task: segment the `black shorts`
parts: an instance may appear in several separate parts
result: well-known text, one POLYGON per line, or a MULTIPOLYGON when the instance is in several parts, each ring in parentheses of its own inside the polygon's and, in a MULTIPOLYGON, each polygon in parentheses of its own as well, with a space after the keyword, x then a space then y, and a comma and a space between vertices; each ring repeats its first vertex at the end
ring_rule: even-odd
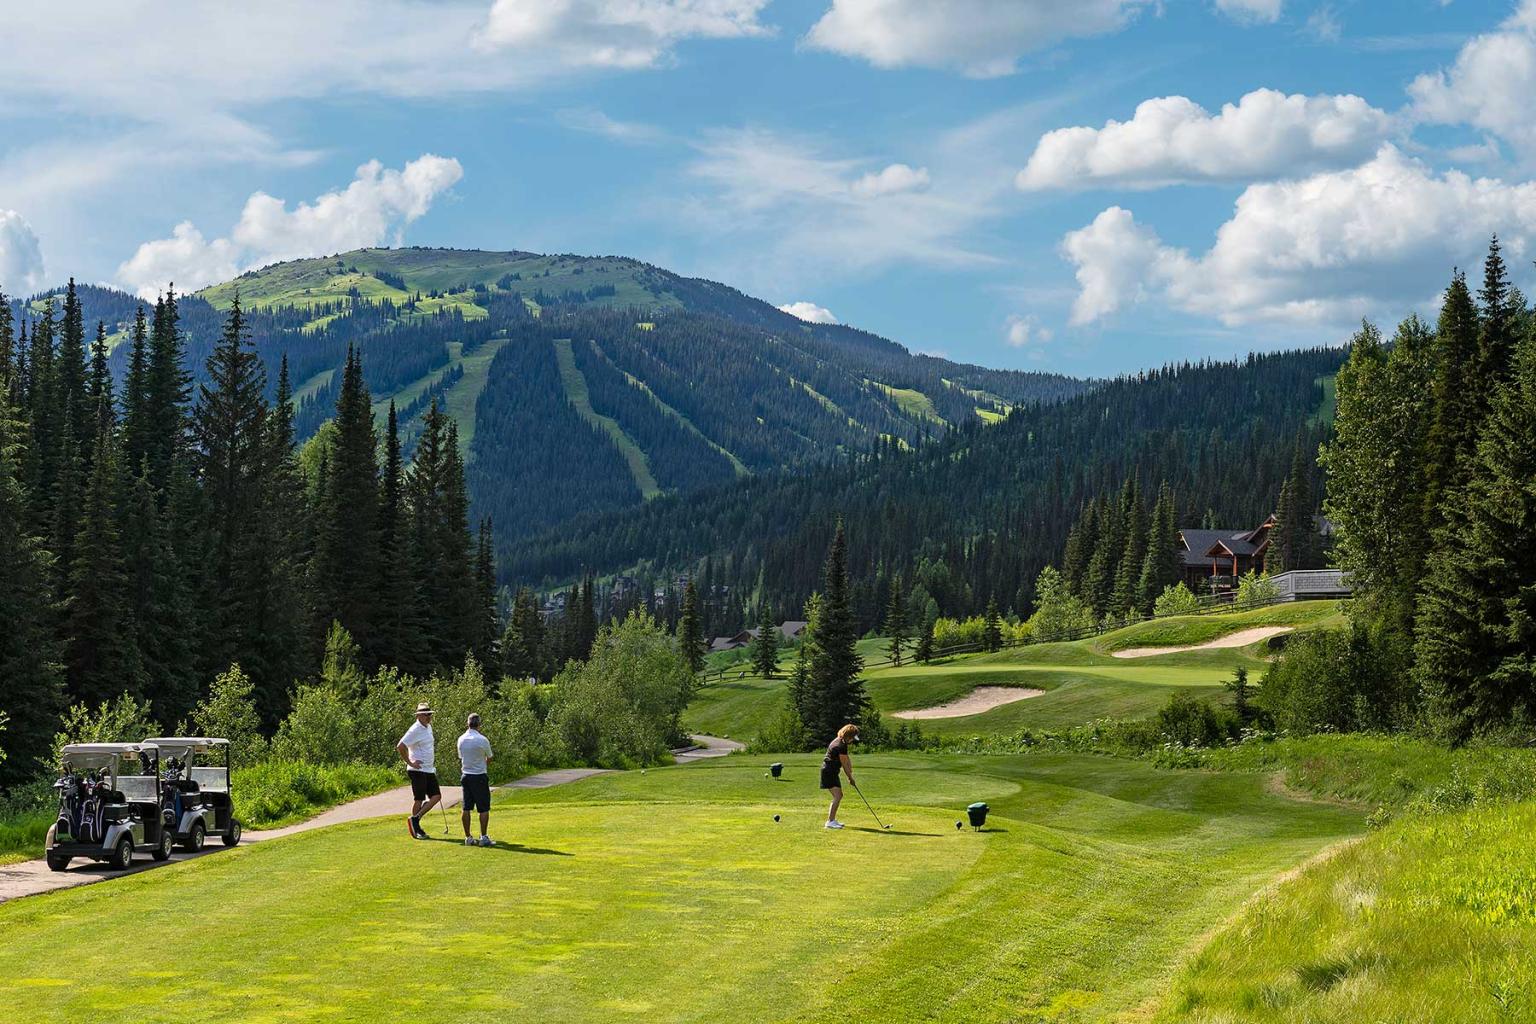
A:
POLYGON ((822 766, 820 777, 820 788, 825 789, 840 788, 841 784, 838 766, 822 766))
POLYGON ((414 800, 421 801, 433 796, 440 796, 441 792, 435 772, 413 770, 407 769, 414 800))
POLYGON ((466 811, 477 811, 489 813, 491 798, 488 774, 464 774, 461 779, 462 795, 462 808, 466 811))

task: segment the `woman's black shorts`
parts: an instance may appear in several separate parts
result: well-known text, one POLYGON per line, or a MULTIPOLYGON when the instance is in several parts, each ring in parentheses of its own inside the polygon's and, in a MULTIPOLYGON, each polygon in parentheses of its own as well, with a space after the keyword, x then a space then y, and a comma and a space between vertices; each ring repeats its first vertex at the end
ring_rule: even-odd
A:
POLYGON ((821 770, 820 777, 820 788, 825 789, 840 788, 840 782, 839 771, 836 766, 828 767, 824 766, 821 770))
POLYGON ((462 808, 466 811, 478 811, 489 814, 491 798, 488 775, 484 773, 466 774, 461 777, 462 795, 462 808))
POLYGON ((424 800, 432 796, 440 795, 440 787, 435 772, 428 772, 408 769, 408 775, 412 789, 414 799, 418 801, 424 800))

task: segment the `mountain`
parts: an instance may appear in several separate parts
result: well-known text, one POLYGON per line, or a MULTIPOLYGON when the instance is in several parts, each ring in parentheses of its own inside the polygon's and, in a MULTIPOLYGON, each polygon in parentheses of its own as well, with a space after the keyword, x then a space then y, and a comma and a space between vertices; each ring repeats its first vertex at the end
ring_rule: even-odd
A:
POLYGON ((888 580, 897 572, 952 616, 979 612, 994 595, 1001 607, 1027 611, 1038 570, 1060 559, 1069 529, 1086 500, 1118 493, 1127 479, 1137 480, 1144 495, 1154 496, 1164 480, 1175 490, 1179 525, 1251 526, 1273 512, 1297 446, 1310 453, 1330 430, 1333 376, 1346 355, 1340 348, 1247 357, 1242 361, 1173 366, 1112 380, 1070 400, 1018 409, 996 426, 967 425, 913 451, 894 446, 810 472, 770 474, 623 511, 583 516, 538 536, 504 542, 500 568, 508 581, 546 587, 585 573, 665 584, 682 572, 700 579, 710 629, 732 632, 763 604, 790 618, 820 584, 821 563, 838 516, 846 522, 859 629, 876 626, 888 580))
MULTIPOLYGON (((267 368, 269 398, 275 394, 279 360, 288 359, 300 439, 311 437, 332 413, 347 348, 358 346, 381 429, 391 400, 397 405, 408 454, 430 402, 437 401, 457 422, 477 515, 493 516, 500 537, 522 537, 586 512, 627 507, 744 477, 814 465, 868 450, 885 437, 913 447, 964 424, 998 420, 1014 407, 1081 394, 1090 384, 1054 374, 994 370, 911 353, 897 343, 844 325, 807 323, 723 284, 677 275, 630 258, 417 248, 365 250, 275 264, 178 299, 194 386, 236 294, 248 314, 252 339, 267 368)), ((115 371, 124 371, 135 298, 110 289, 82 287, 86 323, 105 321, 115 371)), ((40 314, 44 295, 30 300, 28 316, 40 314)))

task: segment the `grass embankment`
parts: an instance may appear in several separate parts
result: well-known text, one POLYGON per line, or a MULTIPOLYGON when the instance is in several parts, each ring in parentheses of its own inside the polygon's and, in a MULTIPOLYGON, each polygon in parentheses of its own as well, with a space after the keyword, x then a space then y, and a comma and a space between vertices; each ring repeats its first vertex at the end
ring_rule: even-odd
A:
POLYGON ((648 501, 662 492, 650 468, 648 458, 640 447, 623 429, 616 420, 598 413, 591 405, 589 392, 585 377, 575 363, 571 339, 556 339, 554 344, 561 377, 568 400, 584 420, 607 434, 626 461, 634 481, 643 498, 648 501))
POLYGON ((1160 1021, 1414 1021, 1455 1023, 1536 1019, 1536 862, 1530 857, 1530 838, 1536 826, 1536 751, 1487 748, 1451 750, 1408 738, 1320 736, 1214 751, 1206 760, 1211 767, 1279 770, 1290 787, 1388 809, 1398 820, 1266 892, 1189 961, 1172 987, 1160 1021))
POLYGON ((701 765, 601 776, 560 789, 499 793, 491 831, 510 846, 468 850, 454 842, 409 842, 394 821, 358 823, 230 851, 121 880, 0 906, 8 956, 0 996, 19 1020, 92 1019, 121 1006, 123 978, 131 978, 139 1019, 272 1021, 333 1015, 363 1021, 559 1020, 818 1021, 832 1016, 893 1021, 1101 1020, 1149 1012, 1161 1001, 1180 955, 1268 880, 1360 827, 1357 812, 1274 794, 1260 775, 1159 771, 1137 761, 1037 753, 1008 757, 893 755, 858 758, 862 784, 894 829, 881 832, 858 805, 845 809, 848 831, 824 832, 813 755, 787 755, 785 780, 769 780, 760 759, 733 757, 701 765), (219 979, 191 1002, 179 999, 189 949, 198 950, 198 972, 219 979), (961 807, 981 798, 994 808, 987 832, 954 829, 961 807), (142 943, 145 919, 179 942, 142 943), (422 971, 423 957, 454 965, 450 971, 422 971))
MULTIPOLYGON (((1102 718, 1131 720, 1149 717, 1165 704, 1174 687, 1205 697, 1217 696, 1238 667, 1246 667, 1255 680, 1267 664, 1265 646, 1178 652, 1143 658, 1114 658, 1113 651, 1136 647, 1193 645, 1262 626, 1289 625, 1299 629, 1320 628, 1341 620, 1338 603, 1306 601, 1235 613, 1180 617, 1138 624, 1088 640, 1023 646, 988 655, 964 655, 928 663, 871 669, 864 674, 868 694, 881 713, 936 706, 962 697, 981 685, 1043 689, 1046 693, 977 715, 920 722, 926 735, 957 737, 1009 735, 1024 730, 1060 730, 1102 718)), ((685 721, 695 730, 744 739, 753 737, 783 708, 785 680, 746 675, 704 685, 687 711, 685 721)), ((860 652, 870 662, 884 656, 886 640, 860 641, 860 652)))

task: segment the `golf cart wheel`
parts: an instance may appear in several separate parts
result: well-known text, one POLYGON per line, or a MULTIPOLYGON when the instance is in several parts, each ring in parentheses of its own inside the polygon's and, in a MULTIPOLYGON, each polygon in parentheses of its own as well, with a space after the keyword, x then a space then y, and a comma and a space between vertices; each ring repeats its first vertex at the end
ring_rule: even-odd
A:
POLYGON ((231 819, 229 826, 222 835, 222 841, 226 847, 233 847, 239 844, 243 833, 242 824, 236 819, 231 819))
POLYGON ((50 852, 45 855, 47 866, 51 871, 60 872, 66 870, 70 862, 71 858, 66 856, 50 852))
POLYGON ((127 870, 132 866, 133 848, 132 840, 124 835, 117 844, 109 863, 115 870, 127 870))
POLYGON ((200 851, 205 844, 206 832, 203 822, 199 820, 194 822, 186 840, 183 845, 186 850, 192 852, 200 851))
POLYGON ((172 853, 174 841, 174 832, 162 826, 160 841, 151 853, 153 861, 161 862, 168 860, 172 853))

